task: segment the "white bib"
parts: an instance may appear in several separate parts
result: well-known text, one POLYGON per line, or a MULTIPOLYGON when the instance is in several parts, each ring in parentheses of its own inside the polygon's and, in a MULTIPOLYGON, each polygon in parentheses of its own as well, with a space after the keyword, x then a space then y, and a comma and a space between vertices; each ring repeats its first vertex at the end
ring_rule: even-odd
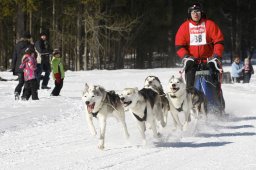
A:
POLYGON ((193 47, 193 45, 197 46, 199 45, 203 45, 207 44, 206 41, 206 31, 205 22, 203 22, 199 25, 196 25, 196 26, 191 23, 189 23, 189 27, 190 39, 190 45, 192 45, 193 47))

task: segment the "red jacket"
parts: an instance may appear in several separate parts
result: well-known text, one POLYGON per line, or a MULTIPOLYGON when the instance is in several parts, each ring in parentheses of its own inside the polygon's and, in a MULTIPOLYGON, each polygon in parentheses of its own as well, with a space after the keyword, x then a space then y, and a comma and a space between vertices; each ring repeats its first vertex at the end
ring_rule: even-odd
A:
POLYGON ((198 23, 197 23, 191 20, 188 20, 183 23, 178 30, 177 35, 176 33, 175 43, 177 55, 181 58, 182 58, 186 55, 188 55, 192 56, 196 58, 208 58, 213 56, 214 54, 220 57, 221 57, 224 49, 224 38, 222 33, 218 26, 211 20, 205 19, 200 19, 202 20, 198 23))

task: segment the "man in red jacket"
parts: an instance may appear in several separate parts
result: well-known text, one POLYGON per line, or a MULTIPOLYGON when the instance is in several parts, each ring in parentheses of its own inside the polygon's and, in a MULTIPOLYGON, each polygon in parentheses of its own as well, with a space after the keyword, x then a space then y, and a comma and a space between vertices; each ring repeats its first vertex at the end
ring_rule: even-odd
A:
POLYGON ((176 50, 178 57, 186 59, 185 73, 185 77, 187 85, 187 90, 194 86, 195 74, 197 70, 201 69, 203 64, 206 68, 210 70, 210 72, 215 80, 213 81, 218 82, 218 75, 217 77, 218 71, 215 67, 213 63, 208 61, 213 60, 219 62, 221 62, 222 53, 224 49, 224 38, 222 33, 216 23, 211 20, 207 19, 204 11, 201 4, 197 3, 188 8, 188 18, 180 27, 176 35, 175 42, 176 50))

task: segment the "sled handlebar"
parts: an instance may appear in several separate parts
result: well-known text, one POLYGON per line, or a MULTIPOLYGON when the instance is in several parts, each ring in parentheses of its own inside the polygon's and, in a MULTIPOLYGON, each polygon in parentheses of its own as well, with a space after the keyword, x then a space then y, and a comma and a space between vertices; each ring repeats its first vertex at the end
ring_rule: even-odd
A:
MULTIPOLYGON (((213 63, 216 69, 221 73, 223 72, 223 69, 219 67, 218 68, 218 64, 219 60, 216 58, 209 60, 207 58, 207 63, 213 63)), ((182 70, 179 72, 182 74, 184 72, 186 65, 188 61, 194 61, 194 59, 190 58, 183 58, 182 60, 183 66, 182 70)))
POLYGON ((219 67, 218 66, 218 62, 221 62, 216 58, 209 60, 207 58, 207 63, 213 63, 216 69, 221 73, 223 72, 223 69, 219 67))
POLYGON ((190 58, 183 58, 182 60, 183 66, 182 71, 179 72, 182 74, 184 72, 186 65, 188 61, 194 61, 194 59, 190 58))

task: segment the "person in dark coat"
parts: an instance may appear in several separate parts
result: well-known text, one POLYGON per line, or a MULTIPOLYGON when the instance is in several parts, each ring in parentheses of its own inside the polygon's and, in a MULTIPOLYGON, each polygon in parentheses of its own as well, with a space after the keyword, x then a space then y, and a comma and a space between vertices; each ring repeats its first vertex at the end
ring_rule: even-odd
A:
POLYGON ((50 87, 48 87, 48 83, 50 78, 51 67, 50 62, 50 55, 52 52, 52 50, 47 39, 47 35, 45 32, 41 32, 43 33, 40 33, 40 39, 35 43, 35 47, 37 54, 37 73, 38 88, 40 87, 40 83, 41 77, 42 72, 45 72, 45 74, 43 77, 43 79, 41 89, 50 89, 50 87))
MULTIPOLYGON (((18 84, 15 89, 14 92, 15 96, 15 100, 18 100, 22 90, 22 88, 24 84, 24 78, 23 69, 19 68, 20 64, 21 64, 22 58, 25 53, 25 51, 28 47, 32 45, 31 40, 31 35, 29 32, 25 32, 22 36, 20 40, 17 43, 14 48, 14 50, 12 58, 12 69, 13 75, 17 75, 18 77, 18 84)), ((23 92, 24 94, 24 91, 23 92)), ((23 94, 22 95, 23 97, 23 94)))

